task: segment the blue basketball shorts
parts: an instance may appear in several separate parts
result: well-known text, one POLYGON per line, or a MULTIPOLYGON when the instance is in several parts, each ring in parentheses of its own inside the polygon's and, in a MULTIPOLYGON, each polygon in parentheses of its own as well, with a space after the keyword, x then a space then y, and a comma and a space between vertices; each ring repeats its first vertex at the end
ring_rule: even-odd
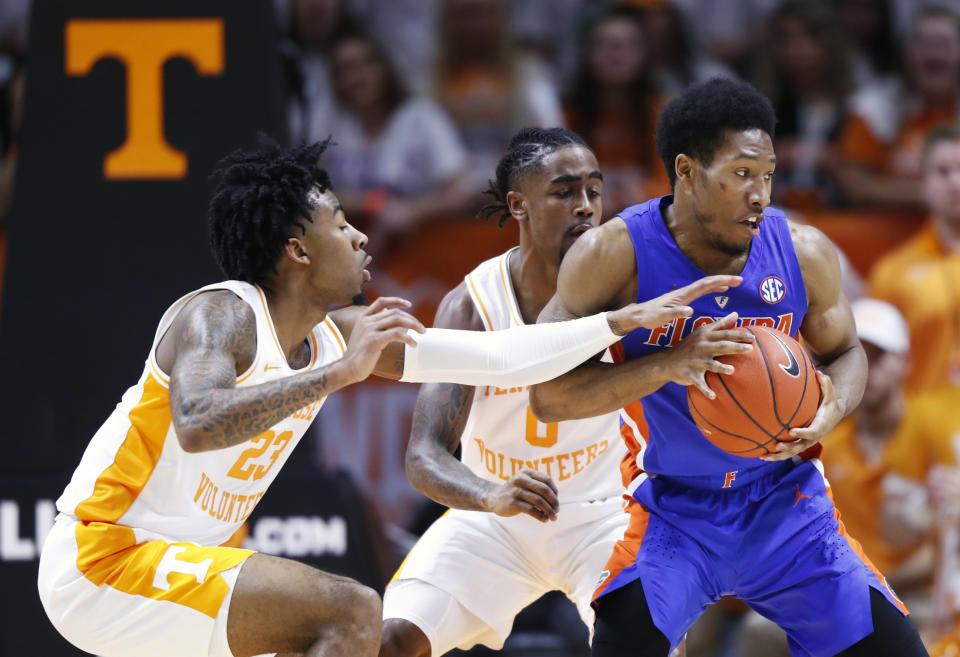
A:
POLYGON ((742 600, 786 630, 793 656, 831 657, 873 632, 869 588, 875 588, 905 615, 909 613, 854 539, 847 533, 835 507, 819 460, 796 462, 786 461, 764 469, 755 479, 725 488, 698 488, 694 479, 650 477, 636 488, 629 508, 630 524, 603 571, 594 600, 639 578, 655 625, 675 647, 706 606, 728 594, 742 600))

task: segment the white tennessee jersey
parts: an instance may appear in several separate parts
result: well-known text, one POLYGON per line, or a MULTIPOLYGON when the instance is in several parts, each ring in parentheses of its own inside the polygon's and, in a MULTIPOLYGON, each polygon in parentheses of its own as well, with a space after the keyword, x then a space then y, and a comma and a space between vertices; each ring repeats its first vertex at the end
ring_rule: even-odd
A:
POLYGON ((248 517, 290 455, 322 405, 323 397, 303 408, 254 438, 228 448, 189 454, 181 448, 171 417, 168 374, 161 370, 156 359, 157 344, 185 305, 200 292, 225 289, 236 294, 251 307, 256 318, 257 348, 253 365, 235 380, 238 387, 252 386, 318 368, 341 358, 345 352, 345 341, 329 317, 313 328, 308 338, 311 351, 310 364, 300 370, 291 370, 279 344, 263 291, 257 286, 237 281, 224 281, 197 290, 176 301, 162 317, 140 380, 123 395, 122 400, 91 440, 66 489, 57 502, 59 511, 85 522, 104 522, 136 528, 138 541, 160 538, 217 546, 228 540, 248 517))
MULTIPOLYGON (((537 420, 529 405, 529 386, 503 389, 492 386, 476 387, 472 405, 461 440, 461 460, 478 476, 500 484, 527 467, 545 473, 557 484, 561 503, 586 501, 621 494, 619 464, 623 450, 620 438, 618 412, 592 418, 546 424, 537 420)), ((509 273, 508 261, 512 254, 519 258, 518 246, 503 254, 484 262, 465 277, 466 286, 486 330, 500 330, 524 324, 509 273)), ((604 354, 604 360, 610 362, 609 354, 604 354)))

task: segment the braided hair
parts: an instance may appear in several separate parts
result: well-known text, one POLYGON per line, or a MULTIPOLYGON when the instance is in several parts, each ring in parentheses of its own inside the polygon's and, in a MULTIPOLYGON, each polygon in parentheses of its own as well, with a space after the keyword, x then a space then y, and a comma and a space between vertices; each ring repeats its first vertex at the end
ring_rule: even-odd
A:
POLYGON ((577 134, 564 128, 556 127, 552 128, 526 127, 514 135, 510 142, 506 153, 499 162, 496 169, 496 180, 489 180, 489 186, 483 193, 493 198, 493 202, 483 206, 478 213, 486 219, 496 215, 498 219, 498 226, 502 227, 511 216, 506 198, 520 176, 530 171, 542 170, 544 158, 555 151, 571 146, 581 146, 589 149, 585 141, 577 134))
POLYGON ((276 265, 289 238, 299 229, 302 235, 306 233, 305 221, 312 221, 310 214, 312 204, 308 198, 309 192, 318 187, 321 194, 331 187, 329 174, 318 166, 320 157, 330 143, 330 138, 322 142, 285 149, 274 143, 266 143, 256 150, 248 151, 237 150, 218 162, 212 177, 216 184, 209 206, 208 217, 211 249, 218 264, 228 278, 266 286, 277 272, 276 265))

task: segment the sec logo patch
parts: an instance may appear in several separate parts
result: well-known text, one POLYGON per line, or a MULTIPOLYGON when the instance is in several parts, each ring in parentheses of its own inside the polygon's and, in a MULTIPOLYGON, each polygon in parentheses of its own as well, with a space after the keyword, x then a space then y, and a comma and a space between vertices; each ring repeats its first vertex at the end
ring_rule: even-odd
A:
POLYGON ((780 303, 783 299, 786 292, 786 288, 784 282, 778 276, 768 276, 759 284, 759 293, 764 302, 773 305, 780 303))

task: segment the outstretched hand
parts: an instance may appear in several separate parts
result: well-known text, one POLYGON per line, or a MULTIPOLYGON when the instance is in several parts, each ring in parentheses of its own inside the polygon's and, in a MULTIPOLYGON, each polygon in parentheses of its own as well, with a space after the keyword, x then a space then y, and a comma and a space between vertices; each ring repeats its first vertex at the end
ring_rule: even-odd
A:
POLYGON ((645 302, 631 304, 618 310, 609 312, 607 318, 611 328, 617 335, 624 335, 637 328, 654 329, 681 317, 690 317, 694 311, 688 304, 700 297, 707 294, 722 292, 741 283, 743 277, 728 275, 714 275, 702 278, 690 284, 645 302))
POLYGON ((426 330, 417 319, 403 309, 411 306, 410 301, 397 297, 380 297, 361 313, 355 323, 348 342, 344 362, 352 368, 354 381, 360 381, 367 378, 372 372, 385 347, 390 343, 399 342, 416 348, 416 342, 407 332, 411 329, 423 334, 426 330))
POLYGON ((487 499, 485 505, 487 510, 501 516, 508 517, 521 513, 525 513, 542 522, 556 520, 559 509, 558 490, 556 485, 549 476, 532 469, 525 469, 505 482, 494 490, 487 499))

